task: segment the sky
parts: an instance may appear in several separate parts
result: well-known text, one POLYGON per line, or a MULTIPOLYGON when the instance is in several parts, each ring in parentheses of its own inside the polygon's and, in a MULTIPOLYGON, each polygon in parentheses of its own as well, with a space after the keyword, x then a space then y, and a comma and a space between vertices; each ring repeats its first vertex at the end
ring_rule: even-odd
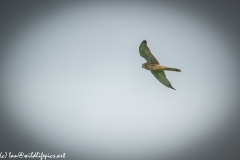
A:
MULTIPOLYGON (((225 140, 229 135, 237 133, 228 127, 235 126, 239 116, 238 105, 239 85, 238 56, 239 48, 236 44, 236 29, 233 23, 226 24, 229 20, 227 16, 221 19, 215 14, 221 12, 224 16, 225 8, 218 8, 210 12, 209 8, 188 3, 179 4, 175 3, 151 2, 92 2, 72 1, 68 3, 60 1, 59 3, 43 1, 41 5, 29 4, 33 8, 27 10, 18 21, 8 23, 15 24, 7 29, 8 20, 3 20, 6 41, 2 42, 0 79, 3 119, 2 123, 5 128, 2 137, 7 138, 2 151, 6 150, 20 152, 18 146, 23 146, 25 152, 42 151, 53 153, 66 153, 66 159, 117 159, 153 159, 190 157, 190 153, 194 150, 195 157, 204 153, 210 159, 214 152, 204 151, 205 146, 215 146, 220 139, 225 140), (149 48, 161 64, 175 68, 179 68, 183 72, 176 72, 166 71, 166 76, 176 90, 165 87, 147 70, 143 69, 142 64, 146 62, 139 54, 138 47, 143 40, 147 40, 149 48)), ((13 6, 5 16, 13 17, 20 11, 24 11, 24 3, 7 4, 13 6)))

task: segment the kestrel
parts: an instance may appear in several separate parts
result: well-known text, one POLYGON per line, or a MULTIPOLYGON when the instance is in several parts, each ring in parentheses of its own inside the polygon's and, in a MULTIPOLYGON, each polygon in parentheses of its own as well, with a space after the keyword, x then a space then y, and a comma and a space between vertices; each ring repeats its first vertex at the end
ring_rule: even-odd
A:
POLYGON ((151 71, 151 72, 156 78, 159 81, 164 85, 167 87, 171 88, 175 90, 177 90, 176 89, 172 87, 171 83, 169 81, 166 77, 164 70, 174 71, 179 72, 181 72, 182 71, 176 68, 172 68, 161 65, 158 61, 153 55, 149 49, 147 45, 147 41, 145 40, 143 40, 139 47, 139 51, 141 56, 147 61, 146 63, 142 64, 142 68, 144 68, 151 71))

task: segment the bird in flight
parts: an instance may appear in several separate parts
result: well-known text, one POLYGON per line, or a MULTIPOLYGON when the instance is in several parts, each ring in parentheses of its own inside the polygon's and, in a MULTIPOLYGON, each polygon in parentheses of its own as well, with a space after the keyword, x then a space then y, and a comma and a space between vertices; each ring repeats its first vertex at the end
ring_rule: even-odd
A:
POLYGON ((147 41, 145 40, 143 40, 139 47, 139 51, 142 58, 143 57, 147 62, 142 64, 142 68, 144 68, 151 71, 151 72, 156 78, 159 81, 164 85, 167 87, 171 88, 175 90, 177 90, 176 89, 172 87, 171 83, 169 81, 166 77, 164 70, 180 72, 182 71, 176 68, 172 68, 161 65, 158 61, 153 55, 147 45, 147 41))

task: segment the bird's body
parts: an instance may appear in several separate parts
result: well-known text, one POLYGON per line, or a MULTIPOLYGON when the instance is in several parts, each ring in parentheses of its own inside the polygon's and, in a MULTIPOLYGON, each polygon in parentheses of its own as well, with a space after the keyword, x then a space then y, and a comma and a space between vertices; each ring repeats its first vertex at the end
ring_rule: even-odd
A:
POLYGON ((148 70, 161 70, 162 71, 166 69, 166 67, 162 65, 158 64, 145 63, 143 64, 143 68, 144 68, 148 70))
POLYGON ((142 68, 144 68, 151 71, 151 72, 160 82, 166 86, 175 90, 175 88, 173 88, 171 84, 166 77, 164 70, 175 71, 180 72, 182 71, 176 68, 172 68, 161 65, 158 61, 152 54, 147 45, 147 41, 145 40, 140 44, 139 49, 139 51, 141 56, 146 59, 147 62, 143 64, 142 63, 142 68))

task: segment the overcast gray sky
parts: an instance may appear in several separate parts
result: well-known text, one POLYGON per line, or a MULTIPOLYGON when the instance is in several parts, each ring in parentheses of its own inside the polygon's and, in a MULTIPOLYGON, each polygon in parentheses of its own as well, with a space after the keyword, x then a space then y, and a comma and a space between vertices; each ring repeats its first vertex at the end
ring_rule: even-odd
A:
POLYGON ((172 155, 209 141, 213 137, 222 132, 229 123, 235 111, 236 100, 239 80, 234 46, 231 40, 219 25, 211 21, 193 10, 186 10, 182 7, 160 2, 118 3, 83 2, 64 6, 42 14, 35 19, 32 19, 14 35, 4 57, 1 83, 8 107, 6 111, 21 131, 25 132, 41 143, 53 148, 61 149, 68 154, 104 159, 115 157, 131 159, 162 157, 172 155), (149 48, 162 65, 181 69, 183 72, 166 72, 166 75, 176 90, 169 89, 156 80, 152 74, 140 66, 146 61, 139 54, 138 48, 141 42, 147 40, 149 48))

